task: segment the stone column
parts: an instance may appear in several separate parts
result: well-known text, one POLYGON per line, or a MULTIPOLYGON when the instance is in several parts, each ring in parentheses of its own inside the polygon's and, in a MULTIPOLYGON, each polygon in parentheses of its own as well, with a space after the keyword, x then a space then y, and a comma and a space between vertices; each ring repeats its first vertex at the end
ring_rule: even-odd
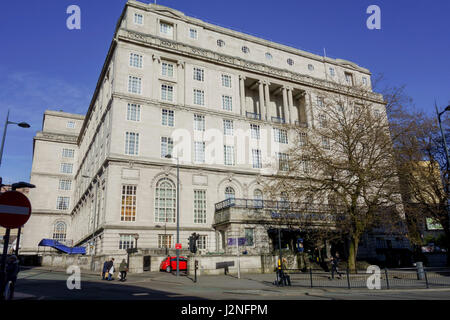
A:
POLYGON ((185 79, 184 75, 185 63, 184 61, 178 61, 177 64, 177 78, 178 86, 176 87, 177 99, 177 104, 182 104, 183 106, 186 102, 185 101, 185 79))
POLYGON ((288 90, 288 105, 290 118, 290 122, 291 124, 295 124, 295 108, 293 102, 293 88, 289 87, 288 90))
POLYGON ((263 110, 265 109, 264 96, 264 89, 263 87, 264 85, 262 81, 260 81, 258 82, 259 92, 259 111, 258 109, 260 116, 261 114, 261 119, 265 119, 262 116, 263 110))
POLYGON ((269 112, 268 114, 269 109, 270 97, 269 87, 270 83, 267 81, 266 80, 264 88, 265 98, 265 120, 270 120, 269 117, 269 112))
POLYGON ((240 97, 240 114, 245 116, 246 114, 245 95, 245 84, 244 82, 246 78, 242 75, 239 75, 239 79, 240 97))
POLYGON ((287 93, 287 89, 284 85, 282 88, 283 102, 283 113, 279 115, 283 118, 285 119, 283 120, 288 122, 286 123, 290 123, 290 113, 288 103, 287 93))

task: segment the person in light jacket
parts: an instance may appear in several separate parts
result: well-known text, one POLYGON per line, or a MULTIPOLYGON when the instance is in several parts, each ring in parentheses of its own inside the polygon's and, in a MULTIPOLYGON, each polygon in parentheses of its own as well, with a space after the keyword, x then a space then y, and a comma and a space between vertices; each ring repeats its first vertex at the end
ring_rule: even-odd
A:
POLYGON ((110 262, 110 267, 108 271, 109 275, 108 273, 108 279, 109 281, 113 280, 114 270, 115 272, 114 262, 114 258, 112 258, 110 262))
POLYGON ((120 281, 126 281, 126 277, 128 269, 128 264, 127 264, 125 259, 123 259, 119 267, 120 277, 120 281))

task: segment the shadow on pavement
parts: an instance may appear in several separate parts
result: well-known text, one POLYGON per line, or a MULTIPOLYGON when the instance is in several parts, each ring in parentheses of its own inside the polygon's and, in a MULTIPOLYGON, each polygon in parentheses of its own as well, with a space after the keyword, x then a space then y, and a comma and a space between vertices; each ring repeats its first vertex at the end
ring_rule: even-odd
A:
POLYGON ((170 300, 206 300, 198 297, 182 295, 175 293, 151 289, 134 285, 128 285, 125 283, 117 283, 117 279, 112 282, 106 281, 97 281, 81 280, 81 289, 75 289, 71 290, 67 288, 66 280, 29 279, 25 277, 17 281, 16 292, 35 296, 28 299, 51 300, 170 300))

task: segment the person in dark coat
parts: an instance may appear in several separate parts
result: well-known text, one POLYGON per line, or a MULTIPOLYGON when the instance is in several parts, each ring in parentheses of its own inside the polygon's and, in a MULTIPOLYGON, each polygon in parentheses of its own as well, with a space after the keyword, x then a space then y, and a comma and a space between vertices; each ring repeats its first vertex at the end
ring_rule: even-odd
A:
POLYGON ((126 259, 123 259, 119 267, 120 277, 120 281, 126 281, 126 277, 128 269, 128 265, 125 260, 126 259))
POLYGON ((6 282, 13 281, 11 282, 15 283, 17 279, 17 275, 19 271, 19 263, 16 255, 10 255, 12 256, 8 257, 6 264, 6 282))
POLYGON ((334 273, 337 273, 339 279, 343 278, 342 277, 341 273, 338 270, 338 265, 340 260, 339 259, 339 255, 340 254, 336 253, 335 257, 331 257, 331 277, 328 279, 334 279, 334 273))
POLYGON ((106 280, 105 275, 108 270, 109 270, 108 265, 109 265, 109 261, 105 261, 103 265, 102 276, 102 280, 106 280))

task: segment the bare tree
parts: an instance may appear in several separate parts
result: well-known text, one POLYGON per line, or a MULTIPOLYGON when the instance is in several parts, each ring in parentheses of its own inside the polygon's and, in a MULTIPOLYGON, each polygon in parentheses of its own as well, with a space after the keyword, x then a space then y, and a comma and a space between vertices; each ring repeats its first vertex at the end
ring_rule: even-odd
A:
POLYGON ((450 225, 448 200, 449 188, 449 164, 446 159, 443 141, 436 120, 421 114, 415 114, 412 129, 408 135, 400 135, 396 143, 396 154, 402 185, 402 192, 405 203, 405 207, 408 219, 408 224, 411 241, 418 245, 422 244, 421 233, 425 221, 428 217, 441 225, 445 234, 447 253, 447 265, 450 265, 450 225))
POLYGON ((351 270, 355 270, 358 246, 362 235, 373 228, 382 226, 393 231, 400 221, 401 201, 391 133, 386 113, 385 104, 380 96, 362 87, 339 85, 339 92, 321 93, 313 110, 313 121, 308 128, 294 127, 297 137, 293 147, 289 151, 289 159, 288 164, 279 163, 278 174, 270 188, 275 193, 286 192, 290 200, 301 201, 312 204, 319 203, 327 203, 329 212, 336 216, 334 228, 349 240, 349 250, 348 265, 351 270))

